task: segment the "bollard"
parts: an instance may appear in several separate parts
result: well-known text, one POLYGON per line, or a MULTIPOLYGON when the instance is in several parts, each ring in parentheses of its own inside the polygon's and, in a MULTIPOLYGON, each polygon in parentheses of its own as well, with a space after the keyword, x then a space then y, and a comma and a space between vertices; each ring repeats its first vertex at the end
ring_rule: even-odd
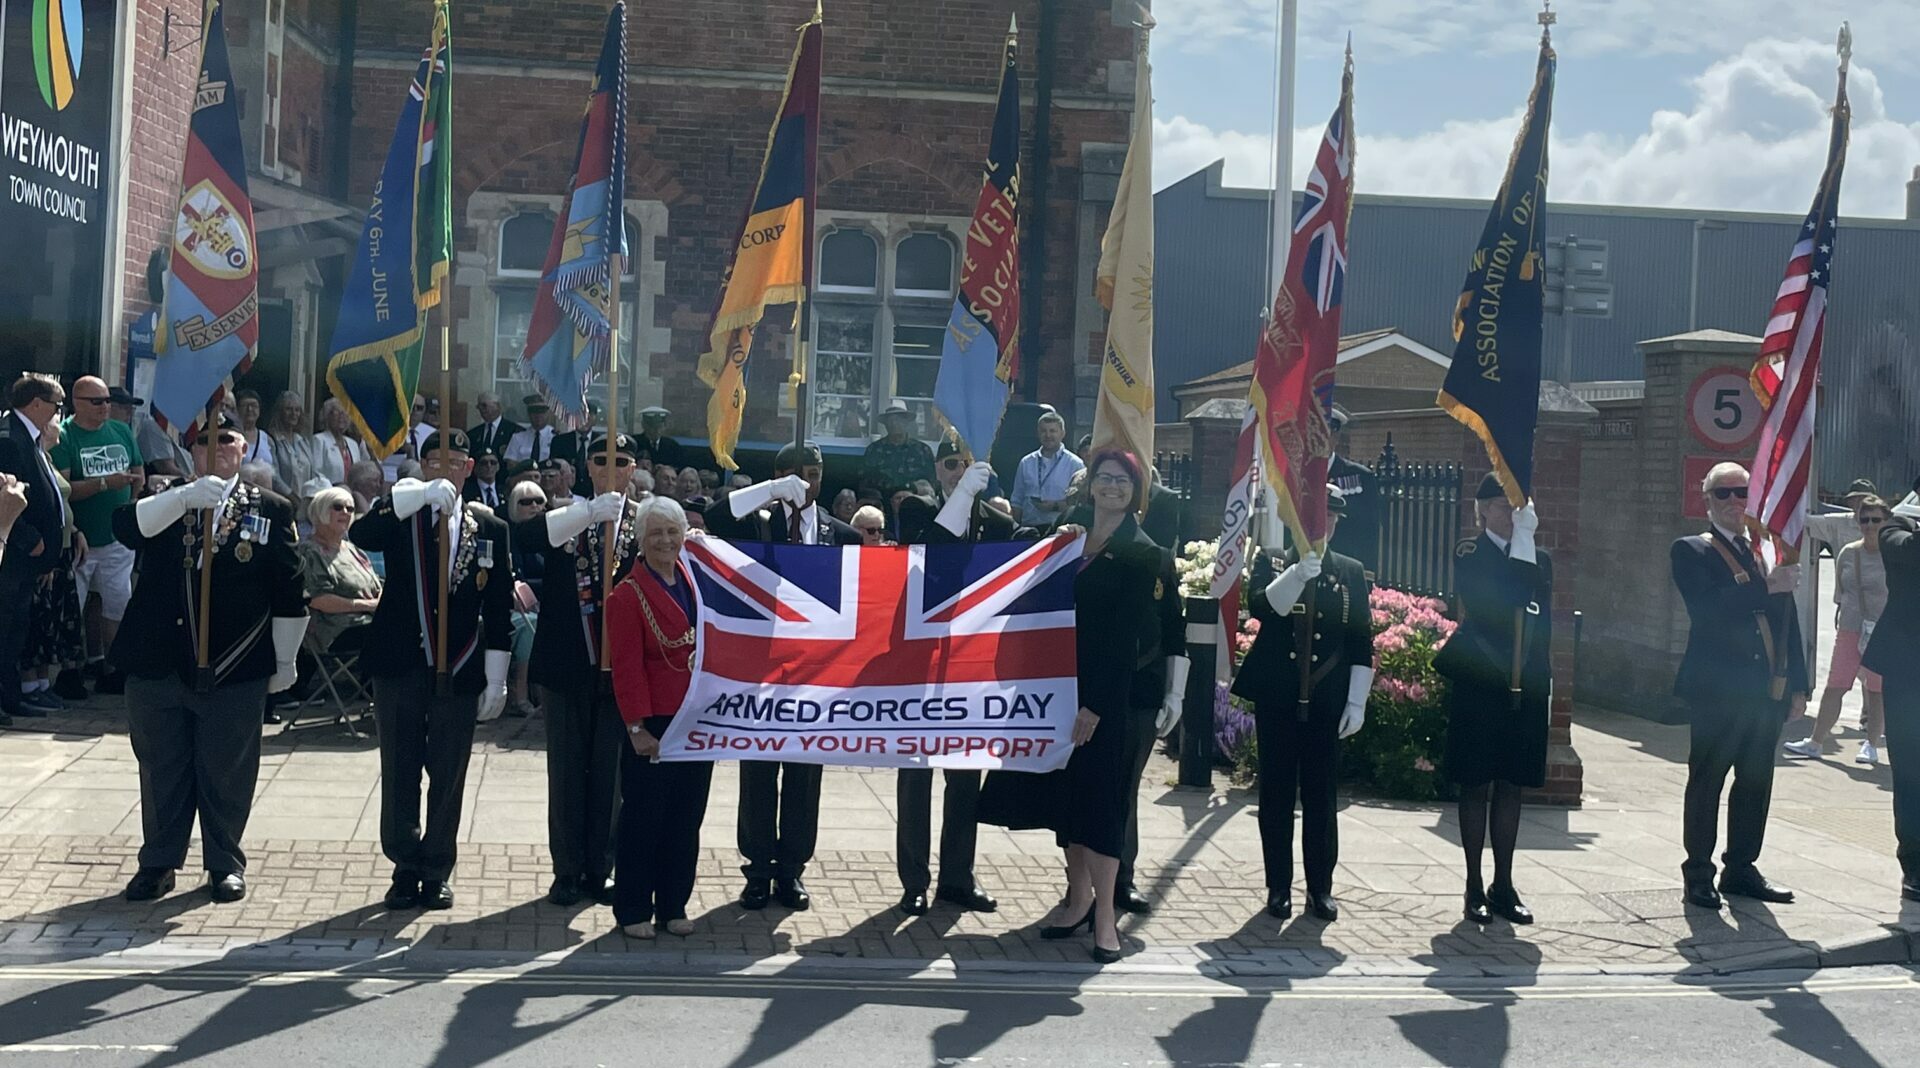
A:
POLYGON ((1187 655, 1191 665, 1183 705, 1178 785, 1211 789, 1214 740, 1213 712, 1217 647, 1220 640, 1219 603, 1216 598, 1188 596, 1184 600, 1187 655))

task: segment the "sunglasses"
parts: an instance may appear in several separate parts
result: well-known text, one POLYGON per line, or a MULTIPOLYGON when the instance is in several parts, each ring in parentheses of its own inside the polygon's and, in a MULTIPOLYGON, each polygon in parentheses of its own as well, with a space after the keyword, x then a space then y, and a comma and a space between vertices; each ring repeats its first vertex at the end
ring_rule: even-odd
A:
POLYGON ((350 513, 354 510, 352 505, 340 502, 336 502, 330 506, 330 511, 334 513, 350 513))
MULTIPOLYGON (((219 434, 218 443, 224 445, 238 444, 244 442, 244 437, 237 432, 229 431, 219 434)), ((209 438, 202 433, 194 442, 195 446, 203 447, 208 444, 209 438)))
POLYGON ((1748 487, 1744 486, 1738 487, 1716 487, 1711 492, 1715 499, 1723 501, 1736 498, 1745 501, 1748 497, 1748 487))
POLYGON ((1862 516, 1857 518, 1858 524, 1863 526, 1872 525, 1881 525, 1886 521, 1885 517, 1877 516, 1862 516))
POLYGON ((537 508, 545 506, 546 501, 539 499, 526 499, 519 502, 518 506, 522 508, 537 508))
MULTIPOLYGON (((633 458, 618 454, 615 459, 615 467, 622 469, 629 468, 635 465, 633 458)), ((606 464, 606 458, 603 453, 590 457, 590 463, 603 468, 606 464)))
POLYGON ((878 535, 884 532, 884 528, 880 526, 859 526, 855 528, 863 535, 878 535))
POLYGON ((83 402, 98 407, 108 406, 111 402, 111 397, 88 397, 75 397, 71 399, 76 402, 83 402))
POLYGON ((964 466, 964 462, 958 458, 951 457, 942 461, 941 465, 944 469, 951 470, 959 469, 964 466))

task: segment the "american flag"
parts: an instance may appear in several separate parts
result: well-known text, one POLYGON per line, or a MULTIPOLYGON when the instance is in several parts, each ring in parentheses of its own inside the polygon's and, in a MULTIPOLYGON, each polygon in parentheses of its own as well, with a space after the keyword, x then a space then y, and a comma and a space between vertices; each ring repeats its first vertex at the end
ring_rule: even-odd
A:
POLYGON ((1847 145, 1850 116, 1843 66, 1835 102, 1827 162, 1814 202, 1794 244, 1750 379, 1751 388, 1767 413, 1751 475, 1747 514, 1784 546, 1798 545, 1811 501, 1815 400, 1836 232, 1837 206, 1847 145))

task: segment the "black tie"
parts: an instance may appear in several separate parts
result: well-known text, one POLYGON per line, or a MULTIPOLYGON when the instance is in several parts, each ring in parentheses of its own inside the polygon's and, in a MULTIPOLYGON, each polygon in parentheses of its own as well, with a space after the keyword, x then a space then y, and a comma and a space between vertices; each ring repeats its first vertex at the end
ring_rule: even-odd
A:
POLYGON ((789 518, 788 522, 789 542, 795 544, 803 543, 802 528, 802 517, 800 511, 789 506, 788 511, 789 518))

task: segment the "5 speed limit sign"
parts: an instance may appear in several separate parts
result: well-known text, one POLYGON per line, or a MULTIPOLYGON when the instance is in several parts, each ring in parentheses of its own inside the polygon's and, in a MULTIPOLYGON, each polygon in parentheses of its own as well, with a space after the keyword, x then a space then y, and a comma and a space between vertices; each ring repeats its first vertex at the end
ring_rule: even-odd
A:
POLYGON ((1709 369, 1694 380, 1689 389, 1686 402, 1688 428, 1699 441, 1717 449, 1730 450, 1749 444, 1757 437, 1762 425, 1763 412, 1749 385, 1747 369, 1723 366, 1709 369))

